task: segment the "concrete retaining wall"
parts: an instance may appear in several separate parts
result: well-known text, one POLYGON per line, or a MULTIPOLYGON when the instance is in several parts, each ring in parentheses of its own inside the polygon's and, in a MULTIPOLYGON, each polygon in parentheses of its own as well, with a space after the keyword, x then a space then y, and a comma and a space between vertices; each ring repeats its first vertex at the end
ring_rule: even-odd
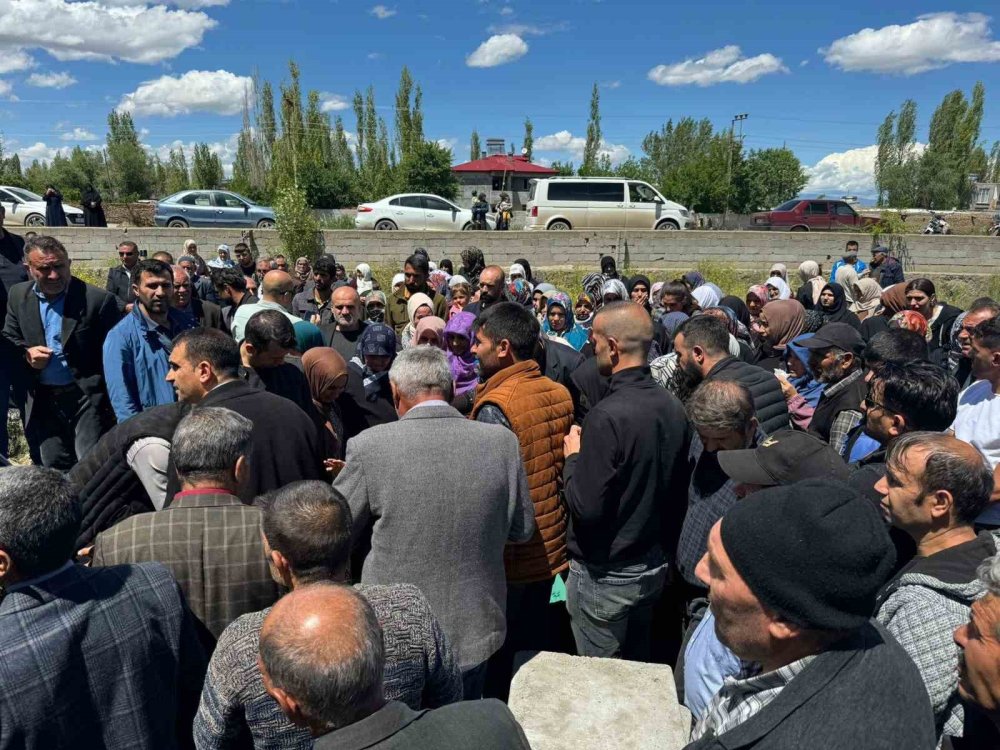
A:
MULTIPOLYGON (((858 240, 863 258, 868 258, 871 236, 840 233, 783 233, 732 231, 686 231, 456 232, 452 233, 323 231, 325 248, 347 265, 362 262, 400 264, 418 245, 426 248, 434 260, 449 256, 458 265, 461 251, 471 244, 481 248, 488 263, 507 265, 524 256, 536 267, 595 266, 602 255, 613 255, 621 262, 627 249, 632 267, 647 269, 664 268, 688 268, 704 262, 717 262, 747 269, 766 269, 774 262, 787 263, 791 272, 802 260, 816 260, 827 270, 839 256, 848 238, 858 240)), ((104 265, 115 258, 116 243, 129 238, 151 254, 164 249, 178 256, 186 238, 195 238, 204 257, 211 258, 220 242, 231 246, 245 240, 262 253, 279 253, 282 246, 275 230, 171 229, 133 227, 120 229, 61 228, 52 231, 68 248, 77 262, 104 265)), ((987 275, 1000 272, 1000 239, 987 237, 907 235, 902 259, 909 274, 987 275)))

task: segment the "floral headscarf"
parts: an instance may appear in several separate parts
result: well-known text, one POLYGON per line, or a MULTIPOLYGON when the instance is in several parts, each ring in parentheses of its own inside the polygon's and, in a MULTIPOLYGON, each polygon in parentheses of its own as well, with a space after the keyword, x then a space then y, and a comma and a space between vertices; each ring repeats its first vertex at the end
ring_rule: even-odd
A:
POLYGON ((506 289, 509 301, 517 303, 523 306, 529 306, 532 301, 532 296, 533 292, 530 284, 521 278, 508 282, 506 289))
POLYGON ((571 299, 567 293, 557 291, 547 294, 546 312, 556 305, 563 309, 565 317, 564 330, 557 332, 551 329, 547 314, 542 324, 542 330, 544 334, 553 339, 562 339, 578 352, 587 344, 589 336, 586 330, 576 323, 571 299))
POLYGON ((889 322, 890 328, 901 328, 916 332, 925 338, 929 337, 929 331, 927 320, 919 313, 913 310, 903 310, 893 315, 889 322))
POLYGON ((754 296, 757 300, 759 305, 762 307, 767 304, 770 300, 767 287, 765 284, 750 286, 746 296, 749 300, 749 297, 754 296))
POLYGON ((376 323, 382 323, 385 319, 385 310, 387 306, 387 299, 385 294, 378 290, 372 290, 366 296, 364 301, 366 317, 369 321, 376 323), (382 310, 377 313, 368 307, 374 302, 381 302, 382 306, 382 310))
POLYGON ((446 325, 444 320, 438 317, 432 315, 424 318, 417 324, 413 341, 414 345, 420 345, 420 341, 421 337, 424 332, 430 331, 436 334, 437 342, 436 346, 441 349, 445 349, 444 332, 446 325))
POLYGON ((582 285, 584 292, 590 300, 595 312, 603 305, 602 289, 605 280, 602 274, 596 273, 586 275, 582 281, 582 285))
POLYGON ((474 286, 478 285, 479 275, 485 267, 485 262, 483 254, 481 250, 474 246, 469 246, 461 252, 461 257, 463 265, 461 271, 462 275, 469 279, 470 283, 474 286))

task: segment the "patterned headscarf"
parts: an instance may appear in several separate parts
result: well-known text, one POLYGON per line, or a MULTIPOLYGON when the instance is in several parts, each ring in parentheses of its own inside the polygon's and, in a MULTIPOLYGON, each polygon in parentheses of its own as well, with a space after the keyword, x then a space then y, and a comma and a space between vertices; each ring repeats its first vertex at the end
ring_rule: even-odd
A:
POLYGON ((462 275, 469 279, 471 284, 477 286, 480 274, 485 267, 485 262, 483 254, 481 250, 474 246, 469 246, 461 252, 461 257, 463 264, 461 271, 462 275))
POLYGON ((603 304, 602 288, 605 280, 602 274, 596 273, 592 273, 584 277, 582 281, 582 285, 584 292, 590 300, 594 308, 595 313, 603 304))
POLYGON ((531 305, 532 300, 532 289, 530 284, 523 279, 519 278, 509 282, 506 288, 508 300, 525 306, 531 305))
POLYGON ((379 323, 373 323, 366 327, 359 337, 355 356, 350 363, 359 370, 363 380, 363 386, 366 400, 372 402, 377 401, 383 384, 389 377, 389 369, 375 374, 368 366, 365 360, 365 356, 387 356, 394 360, 396 353, 396 336, 393 328, 379 323))
POLYGON ((601 290, 601 295, 602 303, 605 296, 609 294, 617 294, 621 300, 626 301, 630 299, 628 292, 623 282, 618 279, 608 279, 603 284, 601 290))
POLYGON ((561 339, 570 345, 575 351, 580 351, 587 343, 589 336, 586 330, 575 319, 571 298, 565 292, 555 291, 547 294, 546 312, 555 306, 562 307, 565 314, 565 322, 563 330, 558 332, 552 330, 547 314, 542 324, 542 330, 548 337, 561 339))
POLYGON ((930 332, 927 324, 927 320, 918 312, 911 310, 904 310, 893 315, 889 322, 890 328, 901 328, 916 332, 923 337, 928 338, 930 332))

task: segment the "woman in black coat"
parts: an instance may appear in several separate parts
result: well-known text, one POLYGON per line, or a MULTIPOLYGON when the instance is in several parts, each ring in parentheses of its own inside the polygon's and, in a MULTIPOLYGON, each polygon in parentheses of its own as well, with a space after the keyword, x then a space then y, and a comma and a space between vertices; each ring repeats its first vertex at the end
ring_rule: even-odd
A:
POLYGON ((86 227, 107 227, 106 217, 103 208, 101 195, 93 185, 89 185, 83 193, 81 199, 82 207, 84 214, 84 222, 86 227))
POLYGON ((62 204, 62 194, 52 186, 48 186, 43 197, 46 203, 46 226, 52 227, 67 226, 67 221, 62 204))

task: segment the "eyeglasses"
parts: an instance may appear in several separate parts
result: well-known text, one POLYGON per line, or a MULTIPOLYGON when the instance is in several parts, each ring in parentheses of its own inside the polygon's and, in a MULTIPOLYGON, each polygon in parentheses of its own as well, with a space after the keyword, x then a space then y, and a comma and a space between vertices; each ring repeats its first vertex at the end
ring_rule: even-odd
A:
POLYGON ((863 400, 863 404, 867 410, 880 409, 886 412, 892 413, 892 410, 883 404, 876 401, 870 392, 863 400))

